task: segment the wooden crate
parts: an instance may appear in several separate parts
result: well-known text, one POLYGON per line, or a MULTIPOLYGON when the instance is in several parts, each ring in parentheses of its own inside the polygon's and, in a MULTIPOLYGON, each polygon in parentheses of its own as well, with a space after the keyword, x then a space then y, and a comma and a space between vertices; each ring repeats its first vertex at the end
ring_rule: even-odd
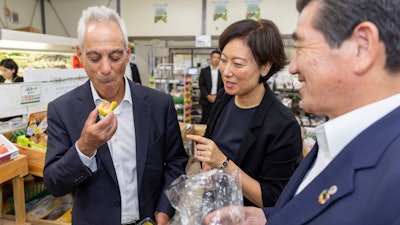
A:
POLYGON ((27 147, 21 145, 15 144, 18 148, 19 149, 19 153, 27 156, 28 160, 28 164, 29 174, 35 175, 36 176, 43 177, 43 171, 45 159, 45 151, 43 151, 27 147))

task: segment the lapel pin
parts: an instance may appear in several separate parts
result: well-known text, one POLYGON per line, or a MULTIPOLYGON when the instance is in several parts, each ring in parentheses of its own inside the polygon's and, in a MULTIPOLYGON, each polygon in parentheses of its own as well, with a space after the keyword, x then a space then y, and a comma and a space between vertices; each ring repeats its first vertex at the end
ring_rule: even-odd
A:
POLYGON ((332 194, 333 195, 337 192, 337 188, 338 189, 336 185, 332 185, 329 189, 324 189, 319 195, 318 200, 321 205, 325 204, 330 198, 332 194))

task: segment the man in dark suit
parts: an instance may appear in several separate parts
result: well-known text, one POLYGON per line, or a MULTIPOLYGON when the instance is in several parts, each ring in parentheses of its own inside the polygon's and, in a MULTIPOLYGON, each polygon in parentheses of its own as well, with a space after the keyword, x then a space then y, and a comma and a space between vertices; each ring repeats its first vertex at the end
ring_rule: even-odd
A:
MULTIPOLYGON (((290 225, 308 224, 313 225, 343 225, 354 224, 371 225, 400 225, 400 194, 398 190, 400 185, 400 64, 399 49, 400 30, 395 28, 400 27, 399 0, 350 0, 346 1, 328 0, 297 0, 297 8, 300 13, 296 29, 293 35, 296 47, 296 52, 290 63, 289 72, 297 75, 304 84, 300 91, 302 98, 302 106, 305 111, 315 114, 326 114, 331 120, 316 128, 317 143, 297 169, 286 186, 273 208, 244 208, 244 224, 250 224, 290 225)), ((206 224, 216 219, 217 211, 206 217, 206 224)), ((235 224, 228 221, 226 224, 235 224)), ((226 208, 220 211, 225 212, 226 208)))
POLYGON ((210 114, 212 106, 215 101, 216 95, 219 89, 223 88, 223 83, 220 72, 218 67, 221 56, 220 50, 213 50, 210 55, 210 65, 202 69, 199 76, 199 86, 201 94, 199 101, 202 106, 202 114, 201 123, 206 124, 210 114))
POLYGON ((72 224, 87 225, 106 225, 134 224, 148 217, 154 219, 158 225, 167 225, 174 214, 174 210, 164 192, 171 183, 184 172, 187 156, 183 147, 177 116, 171 96, 153 89, 134 83, 124 76, 126 66, 129 60, 130 50, 124 23, 115 11, 103 6, 94 6, 83 11, 78 27, 78 38, 80 42, 77 48, 77 54, 84 67, 89 79, 86 83, 49 103, 48 108, 48 143, 44 171, 44 183, 52 195, 60 196, 73 192, 75 196, 72 215, 72 224), (98 105, 105 101, 110 102, 115 101, 119 105, 105 116, 99 117, 98 105))
POLYGON ((132 76, 132 80, 137 83, 142 84, 139 72, 136 64, 135 64, 131 62, 130 61, 130 65, 132 76))

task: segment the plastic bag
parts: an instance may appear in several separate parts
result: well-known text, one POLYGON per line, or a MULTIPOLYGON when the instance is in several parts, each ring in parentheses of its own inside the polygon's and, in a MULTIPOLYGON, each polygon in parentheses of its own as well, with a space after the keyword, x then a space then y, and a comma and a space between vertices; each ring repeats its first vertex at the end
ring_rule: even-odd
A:
MULTIPOLYGON (((201 225, 204 218, 208 213, 226 206, 243 206, 243 198, 239 173, 238 171, 229 174, 219 169, 220 170, 214 170, 190 175, 183 175, 176 179, 165 192, 172 205, 178 211, 172 221, 170 225, 201 225)), ((239 216, 242 220, 244 216, 242 212, 233 212, 236 219, 239 216)), ((217 225, 218 218, 215 219, 217 225)))

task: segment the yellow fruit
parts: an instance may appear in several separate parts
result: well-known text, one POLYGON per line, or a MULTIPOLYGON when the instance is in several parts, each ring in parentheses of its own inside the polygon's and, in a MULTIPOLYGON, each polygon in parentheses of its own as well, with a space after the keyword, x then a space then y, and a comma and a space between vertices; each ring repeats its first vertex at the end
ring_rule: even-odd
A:
POLYGON ((115 109, 117 105, 117 102, 115 101, 110 102, 112 103, 107 102, 103 101, 105 102, 101 102, 98 108, 99 112, 99 113, 101 116, 105 116, 111 111, 115 109))

